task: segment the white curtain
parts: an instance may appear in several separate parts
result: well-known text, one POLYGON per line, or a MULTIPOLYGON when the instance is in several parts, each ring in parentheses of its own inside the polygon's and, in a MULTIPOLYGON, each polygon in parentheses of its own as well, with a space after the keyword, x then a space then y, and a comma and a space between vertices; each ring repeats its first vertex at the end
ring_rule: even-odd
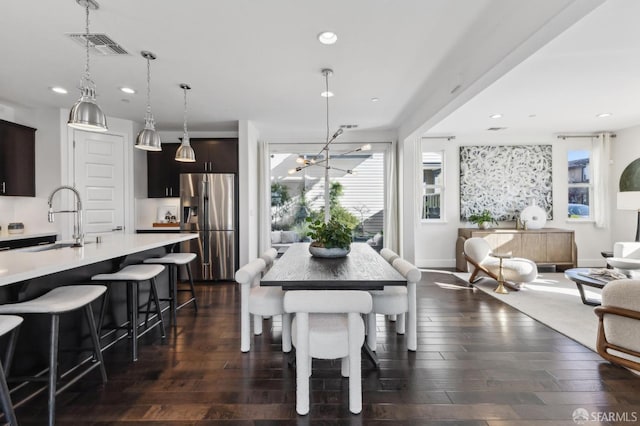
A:
POLYGON ((610 171, 610 155, 611 133, 602 133, 592 139, 592 147, 593 163, 592 167, 593 193, 594 199, 592 205, 594 210, 593 214, 596 228, 602 228, 607 227, 610 213, 610 203, 607 197, 607 191, 609 187, 610 171))
POLYGON ((258 183, 259 187, 258 216, 259 219, 258 228, 259 235, 258 239, 259 249, 258 253, 262 253, 266 250, 271 247, 271 240, 270 236, 271 228, 271 188, 270 181, 271 177, 270 168, 270 149, 269 142, 261 141, 258 146, 259 181, 258 183))
POLYGON ((385 189, 384 212, 384 228, 383 245, 399 254, 399 241, 398 212, 398 178, 397 157, 396 152, 397 146, 397 142, 392 142, 385 153, 385 181, 386 185, 385 189))

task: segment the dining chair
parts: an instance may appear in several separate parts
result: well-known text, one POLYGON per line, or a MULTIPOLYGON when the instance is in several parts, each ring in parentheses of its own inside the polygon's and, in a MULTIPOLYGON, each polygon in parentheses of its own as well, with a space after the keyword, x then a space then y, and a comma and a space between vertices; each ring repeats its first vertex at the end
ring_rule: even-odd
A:
POLYGON ((386 248, 384 248, 380 250, 380 254, 389 264, 393 264, 393 261, 398 258, 399 258, 399 255, 395 252, 390 249, 386 248))
POLYGON ((266 273, 273 265, 278 254, 277 250, 274 248, 270 248, 263 252, 260 256, 260 258, 264 260, 266 265, 265 272, 266 273))
POLYGON ((343 377, 349 377, 349 410, 356 415, 362 411, 361 365, 361 348, 364 341, 364 324, 361 315, 370 312, 372 307, 371 295, 364 291, 342 290, 300 290, 286 292, 284 299, 285 312, 296 314, 292 324, 292 333, 293 343, 296 348, 296 412, 301 415, 307 415, 310 409, 309 394, 309 378, 312 372, 312 359, 341 359, 341 373, 343 377))
POLYGON ((250 348, 250 317, 254 314, 254 335, 262 335, 262 316, 282 315, 282 352, 291 352, 291 316, 285 312, 283 299, 285 292, 279 287, 265 287, 259 285, 260 277, 267 265, 262 258, 257 258, 238 270, 235 275, 235 280, 240 284, 241 298, 241 352, 248 352, 250 348))
POLYGON ((405 260, 397 257, 393 262, 393 266, 398 272, 404 276, 407 281, 407 286, 385 286, 383 290, 374 290, 370 291, 373 302, 372 312, 367 315, 367 345, 372 351, 376 351, 377 341, 376 314, 391 315, 397 315, 396 326, 396 334, 405 334, 405 325, 409 330, 407 341, 407 348, 411 351, 417 351, 416 287, 421 278, 421 273, 419 269, 405 260))

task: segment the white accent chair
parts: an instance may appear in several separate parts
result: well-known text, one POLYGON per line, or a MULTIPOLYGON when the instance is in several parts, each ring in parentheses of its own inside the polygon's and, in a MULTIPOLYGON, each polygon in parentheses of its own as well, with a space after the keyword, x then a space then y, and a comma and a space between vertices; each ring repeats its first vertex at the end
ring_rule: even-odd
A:
POLYGON ((241 352, 248 352, 250 348, 250 317, 254 314, 254 334, 259 336, 262 332, 262 316, 282 315, 282 346, 283 352, 291 352, 291 316, 285 312, 283 300, 285 292, 279 287, 263 287, 259 285, 260 277, 266 266, 265 262, 262 258, 257 258, 241 268, 235 273, 235 280, 240 284, 241 298, 241 352))
POLYGON ((405 324, 409 331, 407 341, 407 347, 409 351, 417 351, 417 317, 416 312, 417 306, 416 297, 417 283, 421 278, 421 272, 415 266, 403 259, 396 257, 393 261, 393 267, 407 279, 407 286, 385 286, 383 290, 378 290, 370 291, 372 298, 373 305, 372 310, 367 316, 367 345, 372 351, 376 351, 377 341, 376 314, 391 315, 397 315, 396 328, 396 334, 405 334, 405 324))
POLYGON ((398 258, 399 258, 399 255, 390 249, 386 248, 384 248, 380 250, 380 254, 389 264, 393 264, 393 261, 398 258))
POLYGON ((599 323, 596 347, 599 354, 605 359, 614 363, 640 372, 640 281, 632 279, 623 279, 608 282, 602 291, 602 305, 594 309, 595 314, 599 317, 599 323))
POLYGON ((284 300, 285 310, 296 315, 292 325, 293 341, 296 351, 296 410, 299 415, 306 415, 309 411, 309 378, 311 374, 312 358, 327 359, 341 359, 341 373, 343 377, 349 377, 349 410, 356 415, 362 411, 361 368, 361 348, 364 341, 364 323, 360 315, 370 312, 372 307, 371 295, 367 292, 343 290, 302 290, 286 292, 284 300))
MULTIPOLYGON (((480 278, 479 275, 483 274, 497 281, 500 267, 500 259, 490 256, 492 250, 488 242, 482 238, 476 237, 468 238, 464 243, 464 256, 467 261, 468 270, 473 272, 469 279, 469 283, 473 284, 480 278)), ((515 290, 519 289, 519 284, 522 284, 533 281, 538 275, 537 265, 529 259, 513 257, 502 260, 503 275, 506 285, 515 290)))
POLYGON ((274 248, 270 248, 265 251, 265 252, 261 254, 260 258, 264 260, 266 265, 265 272, 269 270, 273 265, 278 255, 278 251, 274 248))
POLYGON ((640 278, 640 242, 615 242, 613 249, 613 257, 607 258, 606 260, 608 265, 614 268, 615 270, 624 274, 630 278, 640 278))

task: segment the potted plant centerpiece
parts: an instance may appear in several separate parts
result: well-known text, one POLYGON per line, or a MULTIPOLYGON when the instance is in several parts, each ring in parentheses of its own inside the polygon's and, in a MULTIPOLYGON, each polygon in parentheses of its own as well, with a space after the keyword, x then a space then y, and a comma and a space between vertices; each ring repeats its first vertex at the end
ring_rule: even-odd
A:
POLYGON ((479 229, 487 229, 493 224, 498 225, 498 223, 495 219, 491 214, 490 211, 485 209, 481 213, 473 214, 469 216, 469 221, 472 223, 477 224, 479 229))
POLYGON ((306 218, 309 223, 309 230, 308 235, 313 240, 309 248, 310 253, 316 257, 323 257, 327 258, 344 257, 350 252, 350 245, 352 240, 351 229, 345 224, 333 218, 326 223, 320 220, 314 220, 311 218, 306 218))

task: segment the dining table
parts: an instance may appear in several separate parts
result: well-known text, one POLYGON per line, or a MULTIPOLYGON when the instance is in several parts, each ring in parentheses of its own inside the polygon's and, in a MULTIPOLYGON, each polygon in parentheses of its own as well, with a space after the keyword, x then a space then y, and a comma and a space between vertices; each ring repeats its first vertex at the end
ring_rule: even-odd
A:
MULTIPOLYGON (((345 257, 331 258, 322 258, 312 256, 309 251, 309 243, 293 243, 261 279, 260 286, 280 286, 284 291, 307 290, 357 290, 370 291, 383 290, 385 286, 407 286, 407 279, 401 274, 367 243, 351 243, 350 252, 345 257)), ((379 361, 375 354, 365 342, 363 349, 369 359, 378 367, 379 361)), ((417 322, 415 310, 410 308, 408 315, 408 321, 417 322)), ((408 332, 416 333, 416 327, 408 327, 408 332)))

